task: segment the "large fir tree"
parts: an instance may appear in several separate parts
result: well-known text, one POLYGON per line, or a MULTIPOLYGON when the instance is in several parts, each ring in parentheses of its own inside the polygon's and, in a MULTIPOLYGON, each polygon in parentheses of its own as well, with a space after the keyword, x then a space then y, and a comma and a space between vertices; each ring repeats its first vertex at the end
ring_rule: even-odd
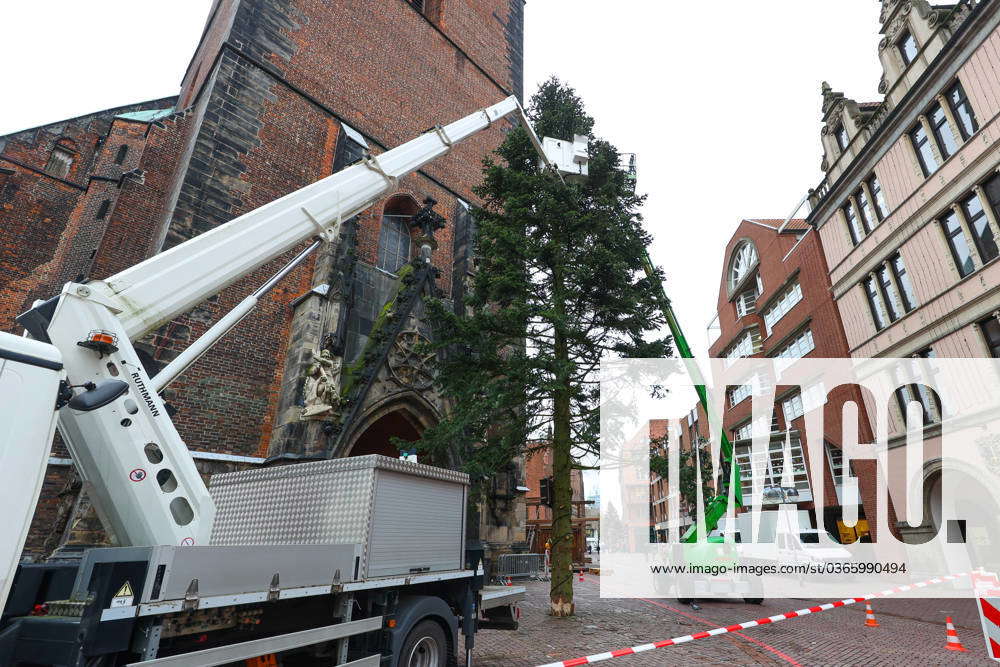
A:
MULTIPOLYGON (((644 197, 638 196, 613 144, 591 137, 589 144, 589 178, 566 184, 542 166, 524 128, 514 128, 484 168, 484 182, 476 191, 484 203, 475 209, 477 270, 466 300, 468 313, 455 315, 440 302, 429 302, 436 331, 434 344, 442 358, 437 382, 455 407, 442 423, 424 432, 420 447, 428 452, 461 449, 464 468, 479 482, 505 467, 516 456, 542 446, 552 447, 554 488, 551 601, 552 615, 563 616, 573 614, 571 469, 595 461, 599 443, 599 362, 606 357, 660 357, 669 354, 669 339, 653 339, 664 322, 640 266, 649 238, 638 211, 644 197)), ((590 136, 594 123, 574 90, 553 78, 542 85, 529 104, 528 114, 538 135, 571 140, 575 134, 590 136)))

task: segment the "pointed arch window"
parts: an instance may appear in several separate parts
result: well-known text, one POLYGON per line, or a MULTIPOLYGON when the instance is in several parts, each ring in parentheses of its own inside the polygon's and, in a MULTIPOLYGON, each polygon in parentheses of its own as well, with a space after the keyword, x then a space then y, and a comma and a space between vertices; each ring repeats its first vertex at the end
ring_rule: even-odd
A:
POLYGON ((397 274, 402 267, 410 261, 411 251, 410 220, 419 207, 413 199, 407 196, 397 196, 389 200, 384 209, 380 231, 377 260, 377 268, 392 274, 397 274))

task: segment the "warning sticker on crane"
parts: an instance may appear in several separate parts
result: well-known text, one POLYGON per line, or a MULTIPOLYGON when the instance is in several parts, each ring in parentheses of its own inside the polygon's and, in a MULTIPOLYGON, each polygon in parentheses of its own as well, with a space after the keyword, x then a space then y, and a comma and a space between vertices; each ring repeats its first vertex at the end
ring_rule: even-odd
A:
POLYGON ((129 474, 129 479, 134 482, 139 482, 143 481, 146 477, 146 471, 141 468, 131 470, 129 474))
POLYGON ((110 603, 109 608, 116 608, 133 606, 134 594, 130 581, 126 580, 124 583, 115 594, 110 603))

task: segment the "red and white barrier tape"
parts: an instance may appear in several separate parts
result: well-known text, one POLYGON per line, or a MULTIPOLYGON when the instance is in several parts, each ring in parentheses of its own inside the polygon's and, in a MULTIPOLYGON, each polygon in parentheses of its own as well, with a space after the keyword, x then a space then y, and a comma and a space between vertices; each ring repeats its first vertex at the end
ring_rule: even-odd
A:
POLYGON ((657 642, 546 664, 538 667, 574 667, 599 662, 613 658, 625 656, 705 638, 774 623, 797 617, 864 602, 870 599, 884 597, 898 593, 958 579, 969 574, 965 572, 953 575, 947 575, 854 598, 850 598, 763 618, 726 626, 657 642))

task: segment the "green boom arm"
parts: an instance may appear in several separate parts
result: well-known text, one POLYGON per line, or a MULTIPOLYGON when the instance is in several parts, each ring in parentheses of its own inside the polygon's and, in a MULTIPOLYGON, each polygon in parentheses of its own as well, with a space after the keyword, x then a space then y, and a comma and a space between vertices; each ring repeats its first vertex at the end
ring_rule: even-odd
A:
MULTIPOLYGON (((708 504, 705 511, 705 527, 707 534, 711 532, 726 513, 728 506, 728 488, 731 484, 735 491, 735 506, 742 508, 742 494, 733 460, 733 447, 724 430, 720 428, 723 471, 729 471, 729 484, 723 483, 717 494, 708 504)), ((693 355, 681 328, 668 297, 647 253, 643 256, 643 267, 662 309, 680 356, 686 359, 694 359, 693 355)), ((687 365, 700 401, 707 414, 710 414, 707 392, 704 377, 695 362, 687 365)), ((694 542, 698 541, 697 520, 681 538, 682 542, 694 542)))

